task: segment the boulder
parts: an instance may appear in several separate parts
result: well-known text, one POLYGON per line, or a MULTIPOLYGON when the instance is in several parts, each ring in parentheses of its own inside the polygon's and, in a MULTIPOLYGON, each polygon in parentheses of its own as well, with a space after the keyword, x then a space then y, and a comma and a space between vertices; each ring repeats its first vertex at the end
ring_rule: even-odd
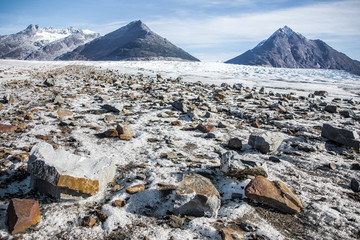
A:
POLYGON ((171 102, 172 107, 173 107, 177 110, 183 112, 181 113, 186 113, 188 110, 187 106, 181 101, 176 101, 172 103, 171 102))
POLYGON ((107 183, 113 179, 116 169, 112 160, 107 158, 97 159, 91 159, 69 153, 61 149, 54 150, 50 144, 42 142, 35 145, 31 150, 28 165, 28 170, 31 175, 31 184, 32 188, 49 194, 56 198, 64 198, 85 197, 96 194, 104 189, 105 189, 107 183))
POLYGON ((10 202, 7 209, 7 221, 10 233, 15 234, 20 232, 24 230, 30 226, 36 224, 40 219, 40 214, 39 205, 38 201, 29 199, 19 199, 13 198, 10 202))
POLYGON ((131 126, 129 125, 118 125, 116 129, 120 137, 120 139, 125 140, 129 140, 133 138, 134 136, 135 135, 133 130, 131 126))
POLYGON ((345 129, 339 128, 334 127, 329 124, 323 124, 321 135, 323 137, 346 146, 353 148, 358 151, 360 150, 360 142, 359 137, 356 131, 352 130, 345 129))
POLYGON ((228 147, 231 149, 236 150, 241 150, 242 146, 242 143, 240 139, 238 138, 231 138, 228 143, 228 147))
POLYGON ((276 134, 269 132, 264 132, 260 134, 254 134, 250 135, 248 142, 249 145, 258 150, 262 153, 264 154, 273 152, 277 151, 283 140, 282 137, 276 134))
POLYGON ((360 182, 354 178, 351 180, 350 188, 351 186, 351 189, 355 192, 360 192, 360 182))
POLYGON ((221 204, 220 195, 218 191, 208 178, 202 176, 198 174, 189 174, 184 176, 177 189, 176 194, 173 213, 177 215, 188 215, 198 217, 216 217, 221 204))
POLYGON ((269 206, 274 208, 282 212, 292 214, 299 213, 303 207, 299 199, 293 194, 291 190, 286 187, 285 184, 279 181, 271 181, 262 176, 258 176, 250 182, 245 189, 245 194, 248 198, 269 206))
POLYGON ((340 112, 340 110, 337 106, 333 105, 327 105, 324 110, 327 112, 332 113, 336 113, 340 112))
POLYGON ((215 128, 215 126, 209 124, 207 125, 200 124, 195 128, 197 129, 204 133, 214 132, 215 128))
POLYGON ((252 178, 260 175, 261 176, 267 177, 268 175, 268 171, 266 163, 263 163, 258 161, 254 161, 244 160, 240 159, 240 155, 233 151, 229 151, 223 154, 222 153, 220 164, 220 170, 228 176, 237 178, 237 179, 241 180, 249 178, 252 178))

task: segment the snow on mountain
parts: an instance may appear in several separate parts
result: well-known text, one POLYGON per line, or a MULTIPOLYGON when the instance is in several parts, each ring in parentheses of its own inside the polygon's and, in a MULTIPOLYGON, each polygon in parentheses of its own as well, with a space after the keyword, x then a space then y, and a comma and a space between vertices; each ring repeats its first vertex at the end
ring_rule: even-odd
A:
POLYGON ((0 58, 11 59, 22 59, 45 60, 54 60, 54 58, 68 51, 71 51, 77 47, 86 43, 98 37, 100 35, 88 30, 78 30, 72 27, 65 29, 56 29, 52 27, 48 27, 42 28, 38 25, 31 24, 26 29, 15 34, 0 36, 0 58), (66 41, 63 43, 60 41, 66 41))
POLYGON ((274 32, 268 39, 261 42, 254 48, 234 58, 227 61, 226 63, 250 65, 267 66, 286 68, 303 68, 326 69, 333 69, 344 70, 359 74, 360 74, 360 62, 351 59, 344 54, 335 50, 321 40, 309 40, 299 33, 294 32, 290 27, 286 26, 274 32))

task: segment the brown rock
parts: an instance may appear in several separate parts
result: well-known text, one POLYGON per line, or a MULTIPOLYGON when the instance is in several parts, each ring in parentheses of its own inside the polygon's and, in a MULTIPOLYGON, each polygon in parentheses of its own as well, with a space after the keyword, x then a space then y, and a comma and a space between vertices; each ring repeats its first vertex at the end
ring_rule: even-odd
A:
POLYGON ((29 153, 22 153, 18 154, 17 153, 14 157, 13 155, 13 160, 17 160, 23 162, 28 160, 29 158, 29 153))
POLYGON ((132 194, 145 190, 145 185, 141 184, 137 185, 136 185, 126 188, 126 192, 130 194, 132 194))
POLYGON ((111 122, 116 121, 116 116, 114 115, 106 115, 104 118, 104 122, 108 122, 107 123, 111 122))
POLYGON ((3 106, 2 102, 1 104, 0 102, 0 110, 2 110, 3 106))
POLYGON ((115 129, 109 129, 103 133, 104 135, 104 137, 109 138, 114 138, 119 136, 118 131, 115 129))
POLYGON ((254 179, 246 186, 245 191, 245 195, 250 199, 255 200, 263 204, 267 205, 276 209, 283 212, 292 214, 299 213, 303 207, 300 201, 282 182, 278 181, 271 181, 262 176, 258 176, 254 179))
POLYGON ((184 224, 184 220, 186 219, 176 216, 172 215, 171 214, 169 223, 171 227, 176 228, 181 228, 184 224))
POLYGON ((92 227, 96 225, 97 223, 96 219, 90 216, 86 216, 82 219, 81 226, 86 227, 92 227))
POLYGON ((134 138, 134 132, 131 126, 127 125, 118 125, 116 129, 119 135, 120 135, 120 139, 123 140, 130 140, 133 136, 134 138))
POLYGON ((243 231, 242 231, 235 225, 231 225, 233 226, 224 227, 220 228, 219 231, 223 240, 242 240, 244 239, 244 235, 243 231))
POLYGON ((24 230, 28 227, 37 223, 40 219, 40 214, 39 205, 38 201, 29 199, 18 199, 14 198, 16 199, 11 199, 10 203, 8 207, 7 212, 9 231, 12 235, 20 232, 24 230))
POLYGON ((120 139, 123 140, 127 140, 128 141, 132 139, 132 137, 131 136, 121 135, 120 134, 120 139))
POLYGON ((17 128, 16 126, 4 124, 0 124, 0 133, 8 133, 16 130, 17 128))
POLYGON ((174 126, 182 126, 182 123, 181 122, 177 120, 178 121, 174 121, 170 123, 174 126))
POLYGON ((60 175, 59 182, 58 180, 57 186, 60 187, 65 187, 71 190, 83 192, 82 193, 93 195, 96 194, 99 190, 99 181, 97 180, 88 179, 84 178, 80 178, 67 175, 60 175))
POLYGON ((113 206, 116 207, 124 207, 126 205, 126 201, 124 200, 116 200, 113 202, 113 206))
POLYGON ((197 129, 204 133, 214 132, 215 128, 215 126, 211 125, 208 124, 208 125, 199 124, 196 128, 197 129))
POLYGON ((25 119, 28 120, 34 120, 34 115, 32 113, 28 113, 25 115, 25 119))

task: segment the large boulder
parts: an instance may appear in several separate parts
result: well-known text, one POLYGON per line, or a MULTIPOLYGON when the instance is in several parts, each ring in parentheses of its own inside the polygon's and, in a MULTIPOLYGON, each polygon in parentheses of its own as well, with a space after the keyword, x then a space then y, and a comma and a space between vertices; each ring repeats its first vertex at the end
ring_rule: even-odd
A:
POLYGON ((248 142, 249 145, 258 150, 262 153, 264 154, 273 152, 277 151, 283 140, 282 137, 276 134, 269 132, 262 132, 264 133, 250 135, 248 142))
POLYGON ((174 211, 173 209, 175 215, 188 215, 198 217, 216 217, 221 204, 220 195, 215 187, 208 178, 202 176, 198 174, 189 174, 184 176, 177 189, 176 194, 174 206, 174 211))
POLYGON ((255 200, 260 203, 267 205, 276 209, 282 212, 292 214, 299 213, 303 207, 299 199, 293 194, 291 190, 286 187, 285 184, 279 181, 271 181, 262 176, 258 176, 254 179, 246 186, 245 191, 245 195, 250 199, 255 200))
POLYGON ((10 201, 8 206, 7 213, 7 221, 10 233, 15 234, 20 232, 24 230, 30 226, 36 224, 40 219, 40 214, 39 205, 38 201, 29 199, 19 199, 15 198, 10 201))
POLYGON ((321 135, 323 137, 346 146, 353 148, 358 151, 360 150, 360 144, 359 137, 356 131, 334 127, 329 124, 323 124, 321 135))
POLYGON ((266 163, 258 161, 254 161, 246 160, 241 159, 241 156, 234 151, 229 151, 222 154, 220 162, 220 170, 228 176, 238 178, 236 179, 242 180, 255 177, 260 175, 260 176, 268 177, 268 171, 266 163))
POLYGON ((53 148, 50 144, 43 142, 35 145, 31 150, 28 165, 28 170, 31 175, 31 186, 35 189, 49 194, 57 198, 63 198, 84 197, 97 194, 99 192, 106 188, 106 184, 112 180, 115 174, 115 166, 111 159, 106 158, 100 159, 92 159, 72 154, 61 149, 55 150, 53 148))

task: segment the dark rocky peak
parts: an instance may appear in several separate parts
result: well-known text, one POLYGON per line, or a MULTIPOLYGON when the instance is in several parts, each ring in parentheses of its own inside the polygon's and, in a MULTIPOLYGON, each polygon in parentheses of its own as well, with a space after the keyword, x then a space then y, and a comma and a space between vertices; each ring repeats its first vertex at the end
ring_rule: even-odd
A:
POLYGON ((133 29, 142 30, 150 32, 151 31, 141 20, 138 20, 131 22, 123 28, 129 29, 127 30, 133 29))
POLYGON ((38 25, 36 25, 30 24, 25 30, 26 33, 34 33, 38 31, 41 27, 38 25))

